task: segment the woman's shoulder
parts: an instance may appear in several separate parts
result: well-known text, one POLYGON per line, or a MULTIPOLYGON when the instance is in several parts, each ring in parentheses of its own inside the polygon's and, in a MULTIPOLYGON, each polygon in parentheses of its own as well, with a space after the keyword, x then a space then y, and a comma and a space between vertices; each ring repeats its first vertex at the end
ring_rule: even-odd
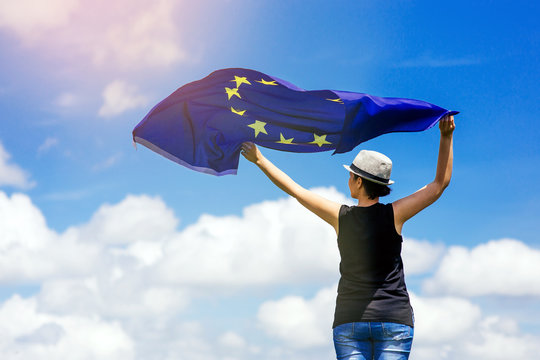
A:
POLYGON ((344 216, 352 212, 354 207, 355 206, 351 206, 344 204, 343 203, 340 207, 339 213, 339 217, 340 217, 344 216))

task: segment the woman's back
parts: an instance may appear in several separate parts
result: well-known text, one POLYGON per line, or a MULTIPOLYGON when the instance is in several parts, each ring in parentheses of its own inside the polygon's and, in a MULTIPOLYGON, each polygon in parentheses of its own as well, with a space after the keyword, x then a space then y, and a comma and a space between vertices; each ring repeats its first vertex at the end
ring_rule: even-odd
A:
POLYGON ((338 245, 341 257, 340 269, 341 277, 338 287, 338 296, 336 302, 336 309, 333 327, 349 322, 370 321, 393 322, 413 326, 412 312, 405 283, 401 254, 402 237, 395 230, 392 204, 385 204, 378 203, 367 207, 349 206, 343 205, 340 210, 339 217, 339 228, 338 245))

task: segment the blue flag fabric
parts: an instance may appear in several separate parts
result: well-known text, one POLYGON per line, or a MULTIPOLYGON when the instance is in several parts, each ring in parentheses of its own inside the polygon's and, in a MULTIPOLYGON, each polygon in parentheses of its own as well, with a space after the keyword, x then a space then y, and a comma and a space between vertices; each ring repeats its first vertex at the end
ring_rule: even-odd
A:
POLYGON ((293 152, 315 152, 333 150, 337 153, 348 152, 363 142, 383 134, 393 132, 420 131, 430 128, 444 115, 457 113, 423 101, 409 99, 376 97, 367 94, 342 91, 323 90, 307 91, 278 78, 253 70, 238 68, 216 70, 203 79, 186 84, 156 105, 133 130, 133 140, 171 160, 194 170, 215 175, 236 174, 242 142, 250 141, 267 148, 293 152))

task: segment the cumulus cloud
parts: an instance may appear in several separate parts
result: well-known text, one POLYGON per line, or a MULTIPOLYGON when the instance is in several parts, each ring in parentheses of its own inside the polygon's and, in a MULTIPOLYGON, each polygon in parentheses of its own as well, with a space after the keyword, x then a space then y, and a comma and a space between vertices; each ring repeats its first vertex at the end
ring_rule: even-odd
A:
POLYGON ((8 0, 0 2, 0 27, 12 33, 32 48, 43 48, 65 60, 71 60, 76 57, 72 64, 78 63, 115 69, 136 69, 159 66, 167 66, 187 58, 186 51, 179 46, 180 34, 173 16, 177 2, 172 0, 160 0, 152 2, 141 0, 118 0, 113 3, 105 0, 52 0, 45 2, 26 0, 16 1, 8 0))
POLYGON ((477 324, 480 320, 482 316, 480 308, 464 298, 452 297, 447 297, 425 298, 411 294, 411 301, 415 315, 415 340, 425 345, 434 344, 439 345, 444 338, 449 342, 458 338, 465 337, 466 332, 477 324))
POLYGON ((402 257, 406 274, 409 275, 423 274, 432 270, 439 262, 445 250, 445 246, 441 243, 435 244, 428 241, 422 241, 409 238, 404 238, 402 250, 402 257))
POLYGON ((2 336, 0 343, 0 353, 3 358, 13 359, 22 358, 30 360, 47 359, 96 359, 103 360, 134 359, 134 343, 117 322, 108 322, 99 318, 69 315, 65 316, 57 316, 38 312, 35 298, 25 299, 15 295, 0 306, 0 332, 2 336))
MULTIPOLYGON (((167 243, 164 248, 164 258, 158 265, 156 270, 160 279, 171 283, 222 286, 264 285, 281 283, 322 282, 332 283, 336 280, 339 256, 336 244, 336 236, 333 228, 302 207, 297 201, 291 198, 268 201, 246 207, 241 217, 231 216, 219 217, 204 215, 194 224, 186 228, 167 243), (197 268, 196 272, 190 271, 197 268)), ((325 197, 342 202, 347 201, 342 194, 331 188, 315 190, 325 197)))
POLYGON ((249 345, 248 341, 241 335, 234 331, 227 331, 220 335, 217 340, 217 344, 219 345, 219 353, 225 353, 230 355, 223 359, 230 360, 246 358, 262 358, 261 349, 257 346, 249 345))
MULTIPOLYGON (((116 204, 104 204, 98 209, 87 223, 81 226, 69 228, 65 234, 90 243, 97 242, 105 244, 133 244, 139 242, 143 244, 154 243, 158 244, 163 242, 165 238, 173 233, 178 224, 178 220, 171 209, 158 197, 128 195, 120 202, 116 204)), ((127 251, 138 252, 127 247, 127 251)))
MULTIPOLYGON (((0 211, 5 221, 0 222, 0 281, 7 283, 40 283, 40 290, 31 300, 36 313, 53 318, 72 318, 111 319, 124 325, 127 334, 141 344, 138 353, 150 354, 157 350, 150 343, 159 343, 163 348, 160 358, 186 357, 193 360, 202 354, 209 356, 217 351, 234 358, 244 354, 256 354, 261 350, 236 332, 227 331, 213 339, 197 339, 197 331, 175 328, 175 319, 200 293, 201 286, 210 286, 212 297, 220 294, 219 289, 231 284, 245 288, 250 285, 274 286, 282 281, 291 283, 306 279, 317 282, 335 278, 337 267, 337 252, 333 230, 290 199, 265 202, 247 207, 242 217, 220 217, 204 216, 195 224, 181 231, 177 230, 178 220, 161 199, 155 197, 130 195, 117 204, 103 204, 85 224, 70 227, 60 234, 48 228, 44 216, 25 194, 0 194, 0 211), (299 221, 304 229, 293 230, 293 220, 299 221), (149 331, 160 337, 146 340, 149 331), (175 331, 188 331, 183 336, 175 331), (288 218, 284 226, 277 225, 288 218)), ((53 343, 75 330, 43 322, 29 330, 12 336, 26 343, 38 341, 53 343)), ((328 197, 343 197, 334 189, 318 189, 328 197)), ((0 354, 9 354, 10 350, 0 349, 0 354)))
POLYGON ((138 89, 134 86, 124 81, 116 80, 106 86, 102 94, 104 103, 99 110, 98 114, 102 117, 113 117, 129 110, 146 106, 148 99, 143 95, 138 93, 138 89))
MULTIPOLYGON (((466 341, 461 351, 456 351, 456 359, 470 358, 492 360, 503 360, 511 358, 522 359, 533 359, 537 357, 540 352, 540 337, 524 333, 518 330, 518 326, 514 321, 507 319, 501 319, 496 316, 485 318, 479 325, 479 336, 473 341, 466 341)), ((459 345, 460 344, 456 344, 456 349, 459 345)))
POLYGON ((411 294, 411 302, 415 312, 415 336, 411 357, 420 360, 443 359, 468 359, 501 360, 510 358, 533 359, 540 350, 540 337, 522 333, 516 321, 510 318, 483 314, 481 308, 467 299, 458 297, 424 297, 411 294))
POLYGON ((117 266, 98 272, 93 276, 86 278, 61 279, 57 280, 45 281, 39 293, 36 297, 38 301, 38 308, 41 312, 61 315, 102 316, 110 318, 123 319, 136 318, 140 320, 159 317, 165 315, 169 316, 181 312, 190 302, 189 292, 184 289, 151 285, 143 272, 133 269, 129 273, 117 266))
MULTIPOLYGON (((129 195, 118 204, 103 204, 86 223, 70 227, 60 234, 48 228, 44 216, 25 194, 14 194, 10 197, 0 192, 0 208, 6 220, 0 223, 2 250, 0 280, 9 281, 32 281, 56 278, 54 274, 85 276, 92 275, 96 268, 119 266, 125 273, 137 268, 147 267, 147 276, 164 285, 191 285, 217 287, 238 286, 243 287, 252 285, 265 286, 281 283, 333 283, 337 279, 339 258, 335 234, 332 228, 300 205, 296 200, 289 198, 263 202, 246 207, 241 217, 204 215, 195 223, 178 232, 178 220, 171 209, 158 197, 129 195)), ((315 190, 324 196, 345 203, 345 197, 333 188, 315 190)))
POLYGON ((451 294, 467 296, 493 295, 527 296, 527 295, 540 296, 540 278, 536 275, 540 273, 540 250, 532 248, 517 240, 511 239, 494 240, 471 249, 459 246, 451 247, 445 255, 433 277, 424 282, 424 291, 433 294, 451 294))
MULTIPOLYGON (((21 284, 27 282, 40 283, 40 291, 26 300, 14 297, 0 306, 0 323, 20 322, 20 328, 0 325, 3 340, 0 343, 0 358, 13 358, 14 353, 26 359, 48 358, 61 359, 81 358, 104 359, 133 359, 135 354, 132 338, 144 344, 150 333, 163 336, 158 340, 167 344, 167 350, 184 349, 188 346, 175 344, 168 331, 174 330, 175 315, 182 311, 190 302, 189 290, 175 286, 162 286, 154 283, 146 270, 161 256, 160 244, 164 239, 154 235, 172 232, 178 221, 159 198, 128 196, 124 201, 114 205, 103 205, 86 224, 70 228, 60 235, 49 229, 41 212, 25 194, 14 194, 10 197, 0 193, 0 282, 21 284), (17 317, 17 321, 1 316, 10 313, 17 317), (71 349, 86 340, 86 345, 77 350, 71 349), (124 224, 125 228, 114 228, 113 223, 124 224), (20 317, 32 319, 32 323, 25 323, 20 317), (15 305, 24 307, 19 310, 15 305)), ((157 350, 138 349, 141 358, 151 358, 141 354, 153 354, 157 350)), ((209 357, 210 352, 201 351, 209 357)), ((153 338, 150 343, 159 342, 153 338)))
MULTIPOLYGON (((415 314, 415 334, 411 358, 421 360, 444 359, 475 359, 486 360, 516 358, 533 359, 540 350, 540 337, 521 332, 517 322, 511 318, 484 314, 480 307, 466 298, 456 297, 431 297, 419 296, 411 293, 411 301, 415 314)), ((335 288, 322 288, 313 298, 309 299, 299 296, 286 296, 278 300, 265 302, 260 306, 257 316, 261 329, 282 342, 283 346, 292 349, 326 349, 331 341, 331 331, 330 327, 335 301, 335 288)))
MULTIPOLYGON (((240 216, 205 216, 180 231, 175 213, 158 197, 130 195, 118 203, 102 205, 87 222, 58 233, 47 226, 44 216, 26 194, 0 194, 0 283, 39 283, 39 291, 25 299, 16 295, 0 304, 0 358, 10 358, 17 353, 21 358, 164 359, 180 358, 194 360, 219 356, 224 359, 273 358, 321 359, 332 357, 331 325, 336 292, 334 284, 338 276, 338 255, 334 230, 291 199, 268 201, 246 207, 240 216), (234 312, 230 297, 241 290, 249 310, 242 309, 242 318, 232 328, 223 323, 216 324, 212 312, 234 312), (292 294, 265 301, 260 299, 260 290, 279 289, 281 295, 285 286, 320 288, 311 298, 292 294)), ((540 350, 538 336, 523 333, 515 318, 485 312, 479 305, 462 296, 428 297, 411 294, 416 316, 416 337, 413 349, 415 359, 476 359, 533 358, 540 350)), ((442 253, 443 261, 433 278, 452 257, 452 248, 445 253, 444 246, 406 238, 404 245, 404 261, 412 273, 430 272, 442 253)), ((472 260, 493 259, 502 251, 524 260, 528 268, 536 258, 524 255, 536 251, 515 240, 501 240, 487 243, 465 252, 472 260)), ((326 197, 341 202, 348 200, 333 188, 315 190, 326 197)), ((519 283, 518 277, 530 280, 525 272, 515 271, 512 278, 519 283)))
POLYGON ((228 331, 220 336, 218 340, 221 345, 226 347, 242 349, 246 346, 246 342, 244 338, 238 334, 232 331, 228 331))
POLYGON ((44 216, 27 195, 16 193, 9 196, 0 191, 0 277, 0 281, 9 283, 18 282, 24 283, 56 279, 59 276, 66 277, 94 275, 100 271, 108 271, 107 276, 112 275, 117 267, 116 276, 122 277, 121 273, 152 264, 162 257, 162 247, 166 237, 173 234, 178 222, 172 211, 159 198, 127 196, 123 201, 115 205, 103 204, 86 224, 70 227, 64 233, 59 234, 48 228, 44 216))
POLYGON ((7 152, 2 143, 0 141, 0 186, 11 186, 24 189, 27 189, 35 186, 35 182, 31 181, 28 173, 16 164, 10 162, 11 155, 7 152))
POLYGON ((10 198, 5 193, 0 192, 0 248, 0 282, 33 282, 59 275, 79 274, 87 272, 97 260, 100 249, 94 244, 80 242, 76 239, 61 236, 48 228, 44 217, 41 212, 32 202, 27 195, 14 193, 10 198))
POLYGON ((335 305, 336 293, 336 286, 320 290, 312 299, 307 300, 300 296, 288 296, 276 301, 268 301, 262 304, 259 309, 257 314, 257 318, 261 328, 270 335, 278 338, 284 342, 289 346, 299 348, 307 348, 327 345, 329 341, 329 336, 332 320, 333 309, 335 305))

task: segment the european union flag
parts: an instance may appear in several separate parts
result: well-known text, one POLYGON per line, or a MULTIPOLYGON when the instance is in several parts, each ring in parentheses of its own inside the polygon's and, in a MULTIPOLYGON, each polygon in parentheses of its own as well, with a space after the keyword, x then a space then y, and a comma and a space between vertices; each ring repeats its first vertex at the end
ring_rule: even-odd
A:
POLYGON ((143 145, 171 160, 194 170, 215 175, 236 174, 240 157, 241 144, 247 140, 268 148, 293 152, 315 152, 333 150, 337 153, 348 152, 363 142, 385 133, 408 131, 420 131, 432 127, 443 115, 456 113, 422 101, 396 98, 383 98, 361 93, 325 90, 306 91, 286 81, 253 70, 238 68, 216 70, 203 79, 186 84, 156 105, 133 130, 133 140, 143 145))

